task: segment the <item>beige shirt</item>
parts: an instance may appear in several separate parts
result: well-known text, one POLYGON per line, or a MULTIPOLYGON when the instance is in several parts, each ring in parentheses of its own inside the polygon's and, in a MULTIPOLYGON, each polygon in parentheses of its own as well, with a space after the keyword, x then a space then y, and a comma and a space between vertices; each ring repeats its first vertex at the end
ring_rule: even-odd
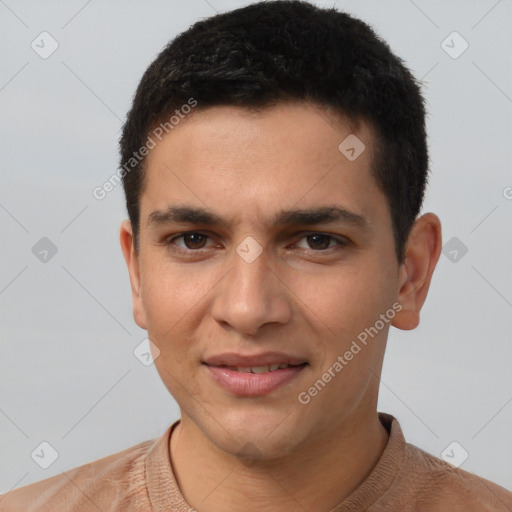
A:
MULTIPOLYGON (((29 512, 33 511, 64 512, 72 511, 89 512, 126 511, 135 512, 194 512, 195 510, 186 503, 178 487, 171 467, 169 451, 171 431, 179 422, 174 422, 159 439, 142 443, 120 452, 84 465, 39 482, 15 490, 0 496, 0 512, 29 512)), ((398 421, 389 414, 379 413, 379 419, 390 434, 388 444, 377 464, 369 475, 353 493, 330 512, 388 511, 393 512, 451 512, 512 511, 512 493, 493 483, 463 470, 458 469, 406 442, 398 421)))

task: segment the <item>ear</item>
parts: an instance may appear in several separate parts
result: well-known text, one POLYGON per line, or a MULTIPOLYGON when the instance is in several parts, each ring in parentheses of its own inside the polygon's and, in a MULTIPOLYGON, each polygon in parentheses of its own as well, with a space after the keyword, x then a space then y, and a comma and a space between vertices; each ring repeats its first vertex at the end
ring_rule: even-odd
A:
POLYGON ((439 218, 431 213, 427 213, 417 219, 413 225, 407 242, 404 262, 400 266, 399 284, 397 301, 402 305, 402 309, 393 317, 392 325, 402 330, 412 330, 418 326, 420 318, 420 311, 425 301, 430 284, 432 275, 441 253, 442 245, 441 224, 439 218))
POLYGON ((120 242, 123 253, 128 269, 131 286, 132 294, 133 314, 136 324, 143 329, 147 329, 146 315, 141 294, 141 278, 139 262, 139 256, 135 250, 133 236, 132 226, 129 220, 122 221, 120 229, 120 242))

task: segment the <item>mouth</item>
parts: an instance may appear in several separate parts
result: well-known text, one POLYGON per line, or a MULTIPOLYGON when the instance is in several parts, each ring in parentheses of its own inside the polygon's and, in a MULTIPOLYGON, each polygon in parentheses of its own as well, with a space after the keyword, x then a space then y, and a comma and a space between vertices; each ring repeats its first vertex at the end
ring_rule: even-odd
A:
POLYGON ((235 371, 243 373, 263 374, 269 372, 274 372, 278 370, 289 368, 294 368, 300 366, 306 365, 308 363, 304 363, 297 365, 293 365, 285 363, 279 364, 274 364, 246 367, 224 366, 219 366, 225 368, 231 371, 235 371))
POLYGON ((266 395, 286 385, 290 385, 310 363, 299 358, 276 353, 268 353, 255 356, 243 356, 235 354, 226 354, 212 357, 203 363, 211 378, 224 390, 235 396, 253 397, 266 395))

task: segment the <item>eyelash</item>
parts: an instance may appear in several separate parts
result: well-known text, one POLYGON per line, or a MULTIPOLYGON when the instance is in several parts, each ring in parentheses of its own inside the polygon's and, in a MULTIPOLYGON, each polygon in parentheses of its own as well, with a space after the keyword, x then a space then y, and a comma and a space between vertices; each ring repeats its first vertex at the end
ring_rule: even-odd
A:
MULTIPOLYGON (((163 243, 168 247, 179 253, 190 255, 194 253, 199 254, 209 248, 205 247, 198 249, 185 249, 174 244, 175 240, 182 239, 188 235, 200 235, 212 239, 209 235, 200 231, 188 231, 166 238, 163 243)), ((330 238, 330 242, 334 241, 338 247, 344 248, 350 246, 350 241, 344 237, 340 238, 330 234, 319 232, 309 232, 303 235, 300 240, 301 240, 310 236, 318 235, 330 238)), ((307 252, 314 253, 327 253, 331 249, 335 248, 337 246, 334 246, 324 249, 317 250, 313 249, 302 249, 307 252)))

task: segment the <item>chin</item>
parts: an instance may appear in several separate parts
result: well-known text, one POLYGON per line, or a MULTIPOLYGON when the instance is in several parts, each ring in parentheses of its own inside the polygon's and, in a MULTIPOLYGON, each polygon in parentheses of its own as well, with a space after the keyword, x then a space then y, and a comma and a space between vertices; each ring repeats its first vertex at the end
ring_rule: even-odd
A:
POLYGON ((269 461, 285 457, 295 450, 299 444, 307 438, 307 434, 303 420, 300 424, 293 420, 293 415, 285 410, 278 411, 256 411, 244 413, 240 411, 235 411, 231 414, 223 415, 222 427, 215 425, 215 432, 211 431, 208 437, 222 450, 241 459, 246 465, 255 464, 259 461, 269 461))
POLYGON ((249 435, 243 438, 238 438, 236 446, 233 440, 226 446, 220 446, 223 450, 231 455, 237 457, 245 466, 252 466, 261 463, 279 460, 285 458, 294 451, 296 445, 284 436, 273 439, 258 435, 249 435))

